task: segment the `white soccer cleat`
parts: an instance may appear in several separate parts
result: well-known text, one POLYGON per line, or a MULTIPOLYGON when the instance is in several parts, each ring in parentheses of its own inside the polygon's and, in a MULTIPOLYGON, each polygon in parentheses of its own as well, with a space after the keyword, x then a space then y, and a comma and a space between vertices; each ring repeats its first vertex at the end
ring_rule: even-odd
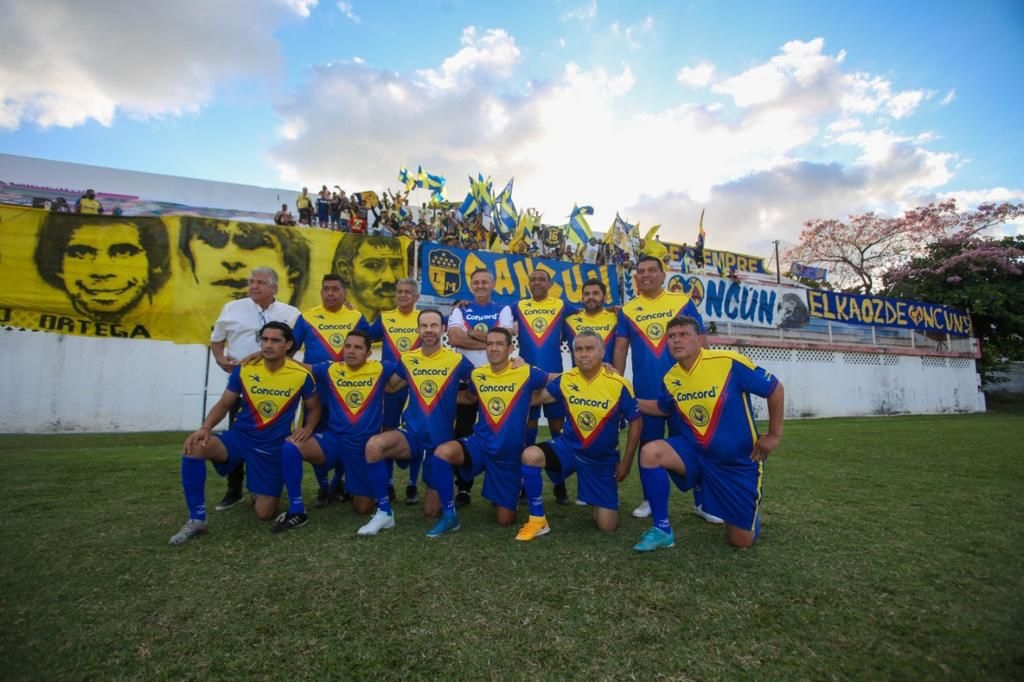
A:
POLYGON ((719 525, 724 524, 724 520, 707 512, 702 509, 702 505, 694 505, 694 514, 698 516, 709 523, 719 525))
POLYGON ((648 501, 644 499, 641 504, 632 511, 632 516, 636 518, 647 518, 652 515, 651 508, 648 501))
POLYGON ((358 529, 357 535, 362 536, 376 536, 381 530, 392 529, 395 527, 394 513, 388 513, 378 510, 371 518, 368 523, 358 529))

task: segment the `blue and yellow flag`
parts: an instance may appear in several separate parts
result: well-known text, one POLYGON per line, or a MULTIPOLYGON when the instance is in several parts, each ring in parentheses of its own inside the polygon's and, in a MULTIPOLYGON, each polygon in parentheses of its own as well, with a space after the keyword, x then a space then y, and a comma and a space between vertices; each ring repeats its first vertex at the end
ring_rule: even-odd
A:
POLYGON ((590 206, 579 207, 575 204, 567 226, 566 237, 584 246, 593 238, 593 234, 585 216, 594 214, 594 209, 590 206))
POLYGON ((499 231, 505 234, 509 234, 513 232, 518 224, 519 220, 519 215, 512 199, 512 193, 514 178, 511 178, 496 200, 497 216, 498 219, 495 224, 495 228, 499 231))

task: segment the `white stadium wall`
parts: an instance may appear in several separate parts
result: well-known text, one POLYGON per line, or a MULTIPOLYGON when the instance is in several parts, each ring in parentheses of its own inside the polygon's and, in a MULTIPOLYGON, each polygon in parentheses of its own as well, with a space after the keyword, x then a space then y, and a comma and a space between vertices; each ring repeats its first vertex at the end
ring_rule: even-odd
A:
MULTIPOLYGON (((212 362, 208 364, 208 350, 203 346, 128 339, 97 339, 0 328, 0 400, 6 409, 0 412, 0 433, 113 432, 193 430, 224 388, 226 375, 212 362), (211 386, 206 392, 207 372, 211 386)), ((778 347, 712 337, 712 347, 739 350, 778 376, 786 387, 786 417, 797 418, 985 411, 973 358, 860 350, 831 350, 798 346, 778 347)), ((754 400, 755 408, 764 418, 764 401, 754 400)))

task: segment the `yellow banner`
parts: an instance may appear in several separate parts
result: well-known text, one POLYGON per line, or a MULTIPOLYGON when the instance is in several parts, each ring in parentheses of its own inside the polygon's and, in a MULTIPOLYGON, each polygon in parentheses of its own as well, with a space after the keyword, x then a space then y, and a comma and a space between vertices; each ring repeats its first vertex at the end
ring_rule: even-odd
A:
POLYGON ((311 228, 295 228, 191 216, 147 217, 84 216, 17 207, 0 207, 0 324, 35 330, 98 337, 145 338, 207 344, 212 326, 225 302, 247 296, 247 278, 254 267, 272 267, 279 275, 278 299, 304 309, 319 304, 321 276, 332 271, 341 275, 347 286, 349 302, 372 321, 381 310, 395 307, 395 282, 408 274, 408 240, 346 234, 311 228))

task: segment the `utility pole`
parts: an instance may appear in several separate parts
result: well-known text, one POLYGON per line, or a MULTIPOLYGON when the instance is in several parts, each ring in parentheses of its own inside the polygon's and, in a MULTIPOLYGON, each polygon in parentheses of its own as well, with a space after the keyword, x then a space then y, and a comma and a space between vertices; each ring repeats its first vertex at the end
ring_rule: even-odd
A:
POLYGON ((776 271, 777 279, 777 284, 781 284, 781 264, 779 258, 779 240, 774 240, 775 252, 776 271))

